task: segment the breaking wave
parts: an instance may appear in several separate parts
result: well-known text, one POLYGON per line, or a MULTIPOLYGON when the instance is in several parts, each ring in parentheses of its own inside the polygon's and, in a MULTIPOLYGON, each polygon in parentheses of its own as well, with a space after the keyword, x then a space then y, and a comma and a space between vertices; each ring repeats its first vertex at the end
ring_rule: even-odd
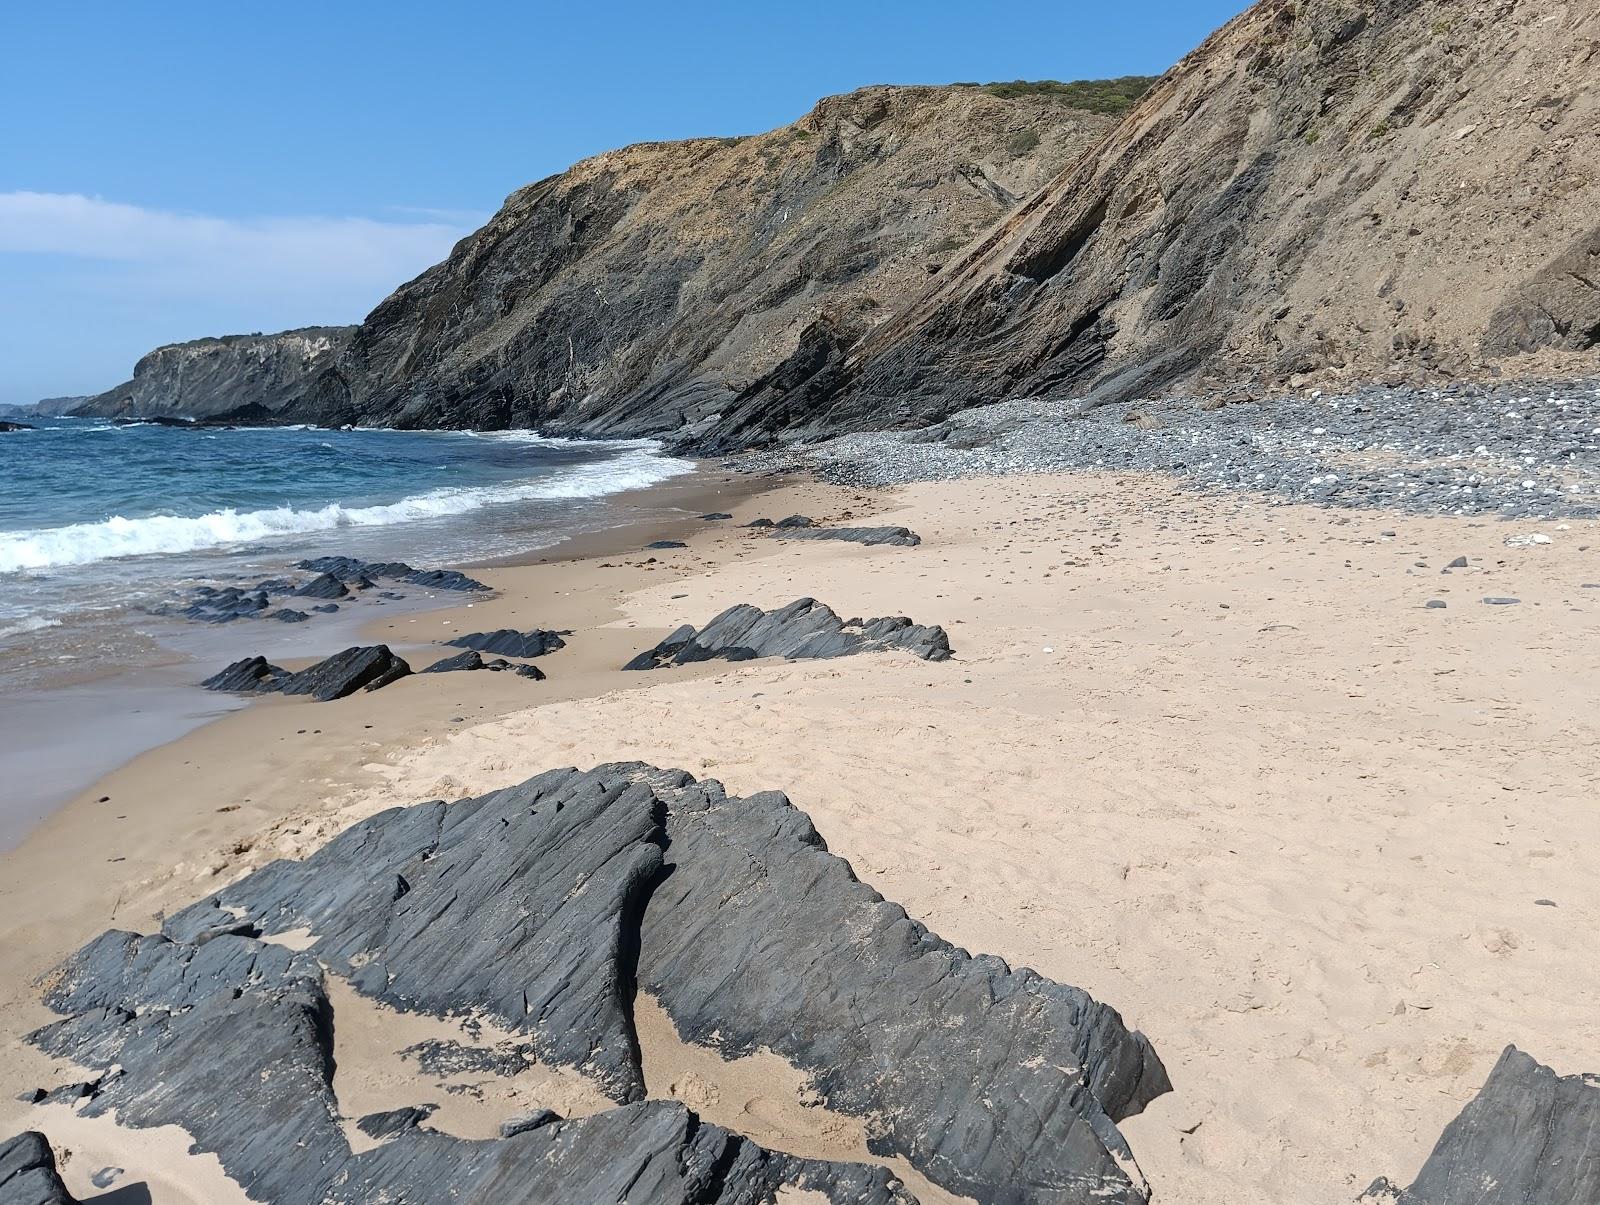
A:
POLYGON ((471 487, 439 488, 391 503, 354 507, 336 503, 310 509, 282 507, 241 512, 231 508, 197 516, 159 515, 133 519, 115 516, 103 521, 46 529, 0 532, 0 573, 90 564, 116 558, 188 552, 302 533, 398 524, 463 514, 491 506, 521 501, 594 498, 645 487, 694 470, 688 462, 654 454, 653 445, 640 443, 605 461, 575 467, 532 480, 471 487))

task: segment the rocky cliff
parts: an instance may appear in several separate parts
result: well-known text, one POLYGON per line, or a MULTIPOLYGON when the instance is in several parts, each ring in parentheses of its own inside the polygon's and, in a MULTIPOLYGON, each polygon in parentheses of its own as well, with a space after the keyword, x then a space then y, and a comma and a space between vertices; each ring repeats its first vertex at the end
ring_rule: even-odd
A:
POLYGON ((725 441, 776 433, 806 435, 935 419, 973 402, 1029 395, 1120 400, 1183 384, 1280 384, 1493 372, 1503 358, 1513 369, 1593 372, 1600 357, 1600 68, 1600 9, 1583 0, 1263 0, 1178 64, 1143 98, 1109 139, 1018 208, 944 270, 918 300, 857 344, 835 343, 745 398, 722 419, 725 441))
POLYGON ((754 137, 644 144, 600 155, 516 192, 485 227, 459 244, 447 260, 402 287, 374 310, 308 395, 303 412, 328 420, 407 426, 536 426, 547 430, 634 434, 706 429, 737 395, 816 343, 811 327, 852 343, 916 295, 965 244, 1105 136, 1144 80, 1085 88, 1026 86, 875 87, 825 100, 795 124, 754 137))
POLYGON ((274 334, 234 335, 160 346, 137 361, 132 380, 99 395, 78 401, 69 412, 78 415, 111 416, 270 419, 301 403, 309 381, 347 344, 352 327, 310 327, 274 334))

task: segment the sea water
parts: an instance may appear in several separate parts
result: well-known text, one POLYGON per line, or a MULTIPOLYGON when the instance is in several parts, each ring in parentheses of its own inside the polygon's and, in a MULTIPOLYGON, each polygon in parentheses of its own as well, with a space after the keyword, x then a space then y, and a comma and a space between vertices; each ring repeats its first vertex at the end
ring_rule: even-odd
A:
MULTIPOLYGON (((96 419, 38 419, 33 430, 0 434, 0 769, 13 794, 0 802, 0 848, 16 838, 20 814, 34 816, 64 791, 86 785, 85 766, 100 771, 234 704, 191 687, 199 671, 182 622, 161 615, 197 585, 245 585, 289 572, 298 559, 337 553, 376 561, 403 560, 421 568, 450 567, 527 552, 626 520, 614 497, 693 470, 646 441, 597 442, 547 439, 526 430, 488 433, 120 425, 96 419), (68 755, 78 726, 93 728, 78 745, 96 749, 87 760, 68 755)), ((351 642, 356 607, 347 615, 292 626, 255 618, 236 621, 208 638, 230 637, 237 654, 321 655, 351 642)))

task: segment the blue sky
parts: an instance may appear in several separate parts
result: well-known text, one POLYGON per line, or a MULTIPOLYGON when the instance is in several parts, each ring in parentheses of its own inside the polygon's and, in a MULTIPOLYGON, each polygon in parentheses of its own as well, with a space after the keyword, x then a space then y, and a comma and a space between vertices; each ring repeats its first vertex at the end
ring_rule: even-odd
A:
POLYGON ((212 334, 358 320, 393 287, 440 258, 514 189, 598 151, 638 140, 759 132, 797 118, 819 97, 865 85, 1158 74, 1246 4, 1241 0, 1124 0, 1120 3, 824 0, 793 7, 755 3, 346 3, 200 4, 177 0, 80 0, 74 3, 0 5, 0 404, 100 390, 126 378, 137 355, 160 343, 212 334))

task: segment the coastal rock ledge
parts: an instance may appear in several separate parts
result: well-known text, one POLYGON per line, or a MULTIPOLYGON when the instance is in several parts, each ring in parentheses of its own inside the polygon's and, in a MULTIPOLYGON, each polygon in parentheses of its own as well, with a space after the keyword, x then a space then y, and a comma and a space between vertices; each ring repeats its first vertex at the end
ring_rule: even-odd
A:
POLYGON ((801 1189, 835 1202, 910 1205, 915 1199, 887 1166, 789 1156, 706 1122, 677 1100, 648 1099, 633 1012, 637 992, 657 1000, 683 1040, 732 1058, 768 1049, 804 1072, 820 1105, 866 1121, 873 1156, 901 1158, 949 1193, 1018 1205, 1143 1205, 1149 1194, 1116 1123, 1171 1087, 1148 1041, 1086 992, 950 945, 859 881, 782 793, 732 797, 716 782, 635 762, 559 770, 480 798, 392 809, 356 824, 304 861, 277 861, 168 918, 159 936, 108 930, 51 976, 43 999, 62 1019, 29 1035, 34 1046, 97 1071, 79 1110, 133 1127, 179 1125, 261 1202, 455 1201, 758 1204, 801 1189), (588 1117, 507 1123, 496 1140, 466 1140, 420 1125, 391 1125, 379 1146, 352 1151, 332 1088, 330 974, 391 1007, 431 1015, 475 1015, 525 1038, 539 1062, 583 1073, 617 1104, 588 1117), (264 940, 301 929, 315 936, 303 950, 264 940))
POLYGON ((916 624, 906 617, 842 620, 829 607, 810 598, 802 598, 780 609, 766 611, 745 603, 729 608, 698 630, 687 623, 624 665, 624 670, 645 670, 717 659, 737 662, 770 656, 797 659, 829 658, 888 649, 906 650, 927 661, 947 661, 953 654, 943 627, 916 624))

